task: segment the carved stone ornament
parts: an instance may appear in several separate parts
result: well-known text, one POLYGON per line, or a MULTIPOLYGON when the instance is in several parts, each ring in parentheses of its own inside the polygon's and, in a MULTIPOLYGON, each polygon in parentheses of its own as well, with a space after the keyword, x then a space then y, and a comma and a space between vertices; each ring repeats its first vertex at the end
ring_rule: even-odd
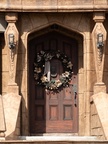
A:
POLYGON ((8 24, 7 28, 5 32, 5 40, 6 46, 8 53, 7 52, 9 62, 8 66, 9 64, 9 74, 10 78, 9 76, 9 81, 8 85, 16 85, 15 80, 16 74, 16 70, 17 56, 18 44, 19 34, 15 24, 15 23, 14 19, 12 23, 12 21, 9 23, 8 24), (10 34, 14 35, 14 39, 15 47, 12 49, 9 48, 9 34, 10 34))
POLYGON ((102 15, 99 20, 99 16, 98 14, 97 19, 95 19, 95 21, 96 23, 92 32, 92 38, 93 46, 94 56, 95 64, 97 79, 97 83, 102 83, 103 81, 103 74, 104 66, 105 54, 106 40, 106 34, 107 34, 105 29, 103 23, 102 23, 104 19, 102 19, 102 15), (97 38, 98 34, 102 34, 103 36, 103 45, 102 47, 98 47, 97 43, 98 44, 97 38))

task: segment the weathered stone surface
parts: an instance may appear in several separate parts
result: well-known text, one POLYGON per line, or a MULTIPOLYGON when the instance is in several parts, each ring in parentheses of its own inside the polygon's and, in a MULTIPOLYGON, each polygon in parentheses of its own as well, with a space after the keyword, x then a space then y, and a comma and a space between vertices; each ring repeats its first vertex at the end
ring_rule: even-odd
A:
POLYGON ((84 74, 79 74, 79 77, 78 82, 80 86, 79 91, 79 93, 83 93, 84 91, 84 82, 81 80, 84 79, 84 74))
MULTIPOLYGON (((18 49, 18 59, 16 67, 17 71, 15 77, 15 78, 20 90, 20 92, 23 98, 22 105, 22 134, 24 135, 28 135, 29 131, 28 129, 29 125, 28 123, 29 119, 28 110, 29 112, 28 105, 29 89, 28 89, 30 82, 28 79, 29 75, 29 63, 30 61, 28 57, 28 50, 29 34, 30 34, 35 37, 40 31, 43 32, 43 27, 44 29, 52 24, 59 24, 61 27, 66 28, 66 32, 60 31, 67 35, 69 34, 78 41, 78 49, 79 47, 78 54, 78 81, 79 111, 79 135, 89 135, 90 133, 90 105, 89 101, 90 97, 93 93, 93 88, 94 84, 96 81, 96 75, 94 63, 94 57, 92 44, 91 39, 91 22, 93 18, 91 19, 90 15, 86 14, 78 13, 25 13, 19 13, 19 17, 18 21, 19 25, 18 28, 20 35, 20 41, 18 49)), ((2 65, 3 65, 2 82, 2 92, 5 93, 7 92, 7 81, 9 78, 8 73, 8 69, 6 64, 4 64, 5 61, 8 62, 8 58, 6 58, 6 47, 5 50, 2 65)), ((27 1, 27 5, 28 5, 26 8, 30 7, 29 5, 30 5, 37 2, 41 7, 42 2, 41 0, 39 1, 32 1, 27 1)), ((12 126, 12 130, 10 133, 11 126, 9 125, 8 129, 9 129, 6 134, 9 134, 14 131, 15 127, 15 120, 14 122, 14 126, 12 126)), ((14 111, 15 108, 12 106, 12 109, 11 107, 6 109, 8 111, 13 111, 18 113, 18 108, 14 111)), ((68 1, 64 2, 60 1, 63 9, 63 5, 66 8, 64 5, 67 5, 68 8, 70 8, 68 5, 68 1)), ((16 135, 20 134, 19 133, 19 125, 16 129, 16 135)), ((79 4, 81 1, 76 0, 76 8, 79 1, 79 4)), ((9 119, 8 121, 9 116, 7 116, 7 120, 10 124, 11 123, 9 119)), ((90 3, 90 0, 86 0, 86 2, 90 3)), ((10 87, 10 88, 14 93, 15 91, 10 87)), ((16 120, 19 114, 16 114, 16 120)), ((55 2, 53 1, 52 0, 51 4, 55 2)), ((70 4, 73 1, 69 1, 70 4)), ((17 101, 15 98, 15 103, 17 101)), ((82 1, 83 4, 85 2, 83 1, 82 1)), ((12 102, 12 105, 13 105, 14 102, 12 102)), ((96 132, 100 132, 100 130, 98 131, 96 132)), ((47 9, 45 10, 48 10, 48 6, 47 9)), ((10 95, 9 98, 11 99, 10 95)), ((98 122, 94 123, 97 124, 98 122)))
POLYGON ((16 76, 18 85, 22 86, 21 87, 21 91, 26 91, 27 89, 27 71, 18 71, 16 76))
POLYGON ((87 91, 93 91, 93 87, 95 82, 96 82, 96 75, 95 71, 94 71, 90 70, 92 71, 87 71, 87 79, 86 77, 87 81, 87 84, 86 82, 87 87, 87 91))
MULTIPOLYGON (((45 14, 41 13, 43 14, 38 14, 34 13, 31 15, 30 13, 29 17, 31 21, 31 23, 33 27, 33 29, 35 29, 37 30, 40 26, 45 25, 48 23, 48 20, 45 14)), ((33 31, 34 31, 34 30, 33 30, 33 31)))
POLYGON ((50 0, 26 0, 28 1, 24 0, 18 0, 10 1, 2 0, 1 3, 0 7, 0 11, 14 11, 12 10, 21 11, 19 12, 24 11, 33 11, 37 12, 41 11, 39 12, 45 11, 49 12, 53 11, 51 12, 64 11, 69 11, 67 12, 74 11, 94 11, 95 9, 99 11, 106 10, 107 6, 108 8, 107 1, 108 0, 81 0, 83 1, 79 0, 52 0, 54 1, 50 0))
MULTIPOLYGON (((18 14, 16 13, 7 13, 5 17, 6 21, 9 22, 16 22, 18 19, 18 14)), ((12 30, 12 29, 11 28, 11 30, 12 30)))
POLYGON ((85 113, 84 108, 85 110, 85 103, 84 105, 85 99, 84 94, 79 94, 79 108, 80 106, 79 113, 79 135, 84 135, 85 131, 85 121, 84 116, 85 118, 85 113))
POLYGON ((74 144, 108 144, 108 141, 103 141, 105 140, 101 141, 97 140, 98 141, 93 140, 87 141, 89 140, 83 141, 85 140, 80 141, 82 140, 78 141, 79 140, 73 141, 68 141, 70 142, 66 141, 58 141, 60 142, 56 141, 55 142, 53 141, 45 141, 47 142, 43 141, 39 142, 41 141, 32 141, 26 140, 28 141, 20 140, 16 140, 18 141, 12 140, 10 141, 4 141, 0 142, 2 144, 71 144, 69 143, 74 144))
POLYGON ((21 100, 21 96, 18 95, 14 93, 9 93, 3 96, 3 103, 4 111, 6 126, 6 130, 5 134, 7 138, 12 138, 10 139, 14 138, 15 135, 14 134, 15 130, 18 117, 19 109, 21 100))
POLYGON ((7 93, 12 93, 19 94, 19 87, 16 85, 8 85, 7 88, 7 93))
POLYGON ((77 30, 79 30, 79 32, 83 34, 84 38, 84 40, 90 40, 90 24, 89 26, 90 20, 90 16, 89 16, 85 13, 83 13, 80 20, 77 30))
POLYGON ((104 132, 106 138, 108 141, 108 94, 101 92, 99 93, 98 93, 92 96, 93 98, 94 103, 96 107, 99 118, 104 132))
POLYGON ((86 39, 85 41, 84 39, 85 46, 86 44, 86 50, 85 48, 84 53, 93 53, 92 40, 90 39, 86 39))
POLYGON ((103 83, 96 83, 94 86, 94 94, 96 94, 100 92, 102 92, 106 93, 106 85, 103 83))
POLYGON ((5 124, 5 117, 3 107, 2 96, 0 94, 0 132, 5 132, 6 129, 5 124))
POLYGON ((98 5, 107 4, 107 0, 94 0, 94 4, 98 5))
POLYGON ((73 28, 73 30, 77 29, 80 24, 81 19, 82 17, 82 13, 78 15, 76 14, 78 13, 72 14, 74 13, 69 13, 65 15, 63 20, 63 24, 73 28), (74 24, 73 22, 74 19, 74 24))
POLYGON ((7 80, 9 79, 9 75, 8 71, 4 71, 6 72, 2 72, 2 92, 6 93, 7 91, 7 80))
POLYGON ((105 137, 101 123, 97 112, 95 104, 94 104, 92 100, 91 107, 91 116, 90 120, 91 124, 91 134, 92 136, 96 136, 97 138, 101 140, 105 140, 105 137))
POLYGON ((93 70, 91 71, 95 70, 95 68, 94 57, 93 53, 86 53, 87 59, 87 70, 93 70), (92 62, 91 63, 91 61, 92 61, 92 62))
POLYGON ((2 71, 5 72, 9 70, 9 67, 7 66, 8 64, 8 58, 6 54, 5 54, 3 55, 2 56, 2 60, 3 64, 2 67, 2 71))

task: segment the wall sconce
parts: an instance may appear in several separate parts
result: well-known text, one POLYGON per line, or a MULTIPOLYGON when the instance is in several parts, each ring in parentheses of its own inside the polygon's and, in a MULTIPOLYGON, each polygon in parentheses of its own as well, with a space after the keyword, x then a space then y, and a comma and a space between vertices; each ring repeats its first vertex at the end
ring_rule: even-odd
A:
POLYGON ((104 46, 103 41, 103 34, 99 33, 98 35, 97 33, 97 48, 102 48, 104 46))
POLYGON ((14 38, 14 34, 9 34, 8 37, 9 35, 8 39, 9 37, 9 47, 10 49, 14 49, 16 44, 15 45, 14 38))

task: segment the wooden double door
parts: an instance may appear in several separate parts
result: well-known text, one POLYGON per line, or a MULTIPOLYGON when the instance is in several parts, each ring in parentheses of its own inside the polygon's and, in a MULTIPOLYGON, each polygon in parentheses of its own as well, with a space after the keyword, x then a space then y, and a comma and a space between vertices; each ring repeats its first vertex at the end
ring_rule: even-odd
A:
MULTIPOLYGON (((29 113, 30 121, 30 133, 35 135, 37 133, 76 133, 78 130, 78 102, 77 81, 78 61, 78 48, 77 41, 65 35, 61 34, 57 32, 50 32, 48 33, 33 39, 29 42, 29 113), (73 66, 73 72, 72 79, 69 84, 69 87, 65 87, 60 90, 60 91, 56 92, 50 91, 46 91, 44 87, 35 84, 33 68, 34 60, 38 52, 42 51, 40 50, 47 51, 55 51, 59 50, 60 51, 66 55, 71 59, 73 66)), ((62 62, 56 59, 51 60, 51 66, 53 67, 57 74, 57 79, 63 72, 63 67, 62 62)))

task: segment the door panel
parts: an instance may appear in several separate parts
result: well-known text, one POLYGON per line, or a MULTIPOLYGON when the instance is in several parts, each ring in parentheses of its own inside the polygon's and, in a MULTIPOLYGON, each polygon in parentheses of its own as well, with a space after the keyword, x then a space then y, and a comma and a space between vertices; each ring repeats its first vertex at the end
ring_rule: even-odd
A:
MULTIPOLYGON (((34 39, 29 42, 29 92, 30 97, 29 95, 30 123, 30 133, 46 133, 44 132, 52 133, 59 132, 57 133, 73 132, 73 133, 78 131, 78 98, 77 91, 74 90, 77 89, 77 80, 78 62, 77 57, 78 59, 78 50, 77 41, 59 33, 55 32, 51 32, 34 39), (55 50, 55 51, 59 50, 68 56, 71 60, 73 64, 73 74, 72 79, 69 86, 62 89, 58 92, 49 91, 49 90, 45 91, 44 87, 36 85, 33 76, 33 65, 36 54, 42 50, 46 51, 50 51, 55 50)), ((51 79, 59 79, 59 77, 63 72, 63 67, 61 62, 57 59, 52 59, 50 63, 51 63, 51 79), (57 77, 53 77, 54 74, 57 74, 57 77)))

